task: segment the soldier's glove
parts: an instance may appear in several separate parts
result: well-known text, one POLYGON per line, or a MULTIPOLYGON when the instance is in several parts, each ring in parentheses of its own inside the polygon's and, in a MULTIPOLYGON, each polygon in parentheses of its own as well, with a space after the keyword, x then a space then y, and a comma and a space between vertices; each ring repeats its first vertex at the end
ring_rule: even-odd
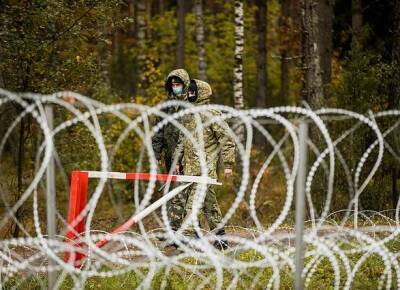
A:
POLYGON ((228 178, 232 176, 232 172, 233 172, 231 168, 225 168, 224 173, 224 177, 228 178))
POLYGON ((191 80, 190 83, 188 90, 188 101, 193 103, 196 102, 196 101, 198 97, 198 90, 196 82, 193 80, 191 80))

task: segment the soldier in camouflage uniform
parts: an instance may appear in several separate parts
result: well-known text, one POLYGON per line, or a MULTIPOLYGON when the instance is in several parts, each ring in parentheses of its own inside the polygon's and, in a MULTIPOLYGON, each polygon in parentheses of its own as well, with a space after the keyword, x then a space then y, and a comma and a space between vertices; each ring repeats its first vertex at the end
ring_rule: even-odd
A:
MULTIPOLYGON (((228 134, 229 127, 225 121, 221 120, 215 121, 202 128, 201 133, 196 126, 196 114, 188 114, 183 117, 181 121, 182 125, 191 133, 199 145, 199 135, 202 136, 203 145, 208 172, 208 176, 217 179, 217 166, 219 154, 221 154, 222 160, 224 167, 224 173, 226 177, 232 175, 232 168, 235 162, 235 145, 232 139, 228 134)), ((179 138, 178 144, 173 157, 182 161, 184 175, 201 176, 201 168, 198 154, 196 148, 192 142, 181 132, 179 138)), ((221 212, 216 199, 215 187, 212 185, 208 185, 203 207, 204 214, 211 230, 214 230, 217 236, 221 236, 225 234, 224 228, 216 228, 222 220, 221 212)), ((204 81, 198 80, 192 80, 189 90, 188 100, 196 105, 203 105, 209 103, 212 92, 210 85, 204 81)), ((188 218, 192 210, 194 198, 196 193, 197 185, 192 185, 185 191, 186 201, 185 211, 188 218)), ((222 114, 216 110, 210 110, 198 114, 203 125, 210 119, 222 114)), ((224 239, 219 238, 214 245, 218 248, 223 249, 227 247, 227 243, 224 239)), ((195 236, 194 228, 190 226, 186 233, 190 235, 195 236)))
MULTIPOLYGON (((168 123, 155 134, 152 139, 152 145, 158 164, 161 165, 161 159, 163 154, 166 170, 170 171, 172 164, 172 159, 173 153, 177 145, 177 141, 179 137, 179 129, 175 127, 172 123, 168 123)), ((182 69, 175 69, 167 77, 165 84, 168 100, 182 100, 186 98, 187 93, 190 82, 190 77, 186 70, 182 69)), ((180 227, 184 210, 184 202, 180 196, 177 196, 168 203, 167 206, 168 215, 171 226, 173 230, 177 230, 180 227)), ((164 113, 171 115, 177 112, 180 108, 171 106, 163 110, 164 113)), ((159 116, 156 121, 157 123, 163 120, 159 116)))

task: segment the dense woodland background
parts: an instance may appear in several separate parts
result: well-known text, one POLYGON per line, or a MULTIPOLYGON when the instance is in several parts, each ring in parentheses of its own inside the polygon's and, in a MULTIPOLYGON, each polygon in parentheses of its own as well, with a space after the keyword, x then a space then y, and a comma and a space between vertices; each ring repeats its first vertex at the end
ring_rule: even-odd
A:
MULTIPOLYGON (((165 100, 164 78, 173 68, 184 67, 192 77, 207 80, 213 88, 213 102, 244 108, 289 105, 302 105, 305 100, 313 109, 325 106, 342 108, 365 114, 370 110, 377 111, 399 108, 400 86, 400 0, 298 0, 251 0, 247 1, 197 0, 164 1, 160 0, 90 0, 84 1, 54 0, 12 1, 0 0, 0 87, 17 92, 51 93, 62 90, 75 91, 106 103, 131 102, 153 105, 165 100)), ((34 174, 34 157, 42 139, 38 126, 30 117, 25 117, 7 142, 6 153, 1 161, 0 179, 3 195, 9 203, 15 202, 34 174)), ((73 168, 99 169, 95 147, 80 145, 94 143, 84 127, 78 125, 61 134, 55 144, 67 176, 73 168)), ((394 208, 398 198, 397 190, 398 164, 392 156, 386 156, 383 165, 363 195, 361 202, 363 209, 384 210, 394 208)), ((284 200, 284 190, 280 183, 283 177, 270 172, 268 178, 263 179, 265 191, 270 191, 265 200, 258 201, 265 223, 274 219, 284 200)), ((353 136, 342 148, 353 169, 362 153, 374 140, 371 132, 362 132, 353 136)), ((118 151, 116 170, 131 171, 139 153, 135 151, 135 137, 118 151)), ((14 103, 0 108, 0 137, 22 109, 14 103)), ((334 200, 333 209, 345 208, 350 198, 339 169, 334 200)), ((117 140, 123 125, 104 118, 106 140, 110 145, 117 140)), ((113 204, 125 204, 131 197, 129 185, 120 185, 118 193, 108 195, 113 204)), ((58 200, 61 209, 66 208, 68 196, 60 172, 58 200)), ((17 213, 17 217, 29 228, 30 204, 17 213)), ((256 145, 254 162, 260 161, 272 149, 256 145)), ((233 200, 233 185, 220 191, 220 199, 233 200)), ((0 230, 3 234, 17 236, 21 233, 14 224, 0 230)), ((338 134, 353 124, 332 124, 332 132, 338 134)), ((57 123, 72 116, 60 109, 55 112, 57 123)), ((398 131, 389 139, 395 151, 399 153, 398 131)), ((316 203, 324 198, 316 184, 316 203)), ((5 211, 4 199, 0 211, 5 211)), ((324 184, 322 175, 320 185, 324 184)))

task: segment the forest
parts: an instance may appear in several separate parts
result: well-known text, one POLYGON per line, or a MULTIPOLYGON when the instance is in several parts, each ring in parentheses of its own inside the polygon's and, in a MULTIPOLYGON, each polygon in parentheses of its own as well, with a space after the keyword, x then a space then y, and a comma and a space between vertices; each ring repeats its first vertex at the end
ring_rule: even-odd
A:
MULTIPOLYGON (((212 88, 212 103, 229 106, 238 110, 292 106, 298 106, 316 111, 322 108, 339 108, 369 117, 375 113, 400 109, 400 0, 110 0, 0 0, 0 88, 11 92, 47 94, 63 91, 75 92, 105 104, 134 104, 155 106, 167 100, 165 81, 170 71, 183 67, 192 78, 207 81, 212 88)), ((9 205, 16 203, 34 178, 37 171, 37 153, 45 138, 39 125, 31 115, 24 115, 8 136, 0 155, 0 216, 6 215, 9 205)), ((84 170, 99 170, 101 162, 95 143, 86 127, 79 123, 60 132, 53 144, 58 154, 56 180, 56 201, 60 215, 67 216, 70 173, 77 168, 84 170)), ((392 219, 396 214, 390 211, 398 207, 400 170, 400 131, 398 125, 385 140, 385 153, 378 169, 365 188, 359 201, 361 211, 387 212, 392 219)), ((132 215, 134 203, 132 184, 117 181, 107 183, 107 193, 99 202, 100 213, 95 214, 94 227, 109 231, 132 215)), ((281 212, 285 198, 284 175, 278 161, 274 159, 271 168, 260 181, 260 191, 267 194, 257 197, 255 202, 260 221, 269 226, 281 212)), ((360 159, 377 139, 372 131, 364 127, 351 132, 354 122, 334 121, 326 123, 334 141, 350 129, 348 136, 340 145, 342 157, 347 161, 352 176, 357 172, 360 159)), ((33 196, 15 212, 15 217, 0 227, 0 240, 27 236, 35 232, 32 209, 33 196)), ((115 153, 112 171, 133 172, 141 156, 141 139, 132 132, 115 153)), ((346 172, 337 167, 330 211, 334 213, 347 207, 356 190, 347 188, 354 180, 346 180, 346 172)), ((100 120, 106 149, 111 151, 127 124, 106 113, 100 120)), ((222 212, 226 213, 235 197, 242 177, 238 163, 233 179, 225 183, 216 193, 222 212)), ((250 179, 254 180, 265 159, 275 149, 271 145, 260 142, 256 134, 251 153, 250 179)), ((0 138, 4 137, 12 124, 24 109, 16 102, 0 103, 0 138)), ((316 173, 311 193, 317 213, 322 213, 326 196, 321 193, 328 185, 324 173, 322 169, 316 173)), ((250 228, 256 227, 248 213, 249 203, 243 200, 228 224, 250 228)), ((54 107, 54 126, 74 117, 66 108, 54 107)), ((45 191, 42 185, 39 193, 39 216, 46 218, 45 191)), ((311 139, 322 149, 326 147, 316 128, 310 128, 311 139)), ((398 116, 377 120, 380 127, 386 129, 398 121, 398 116)), ((285 133, 272 124, 267 123, 263 126, 280 139, 285 133)), ((294 228, 294 204, 283 226, 294 228)), ((366 167, 372 168, 379 153, 371 149, 371 159, 365 160, 366 167)), ((155 218, 146 222, 146 227, 156 228, 161 222, 155 218)), ((319 157, 309 154, 309 165, 319 157)), ((358 170, 363 180, 369 172, 358 170)), ((144 172, 150 168, 148 160, 143 165, 144 172)), ((306 219, 310 219, 310 208, 306 208, 306 219)), ((131 118, 139 113, 128 111, 131 118)), ((154 200, 162 195, 157 191, 154 200)), ((57 228, 64 227, 59 220, 57 228)))

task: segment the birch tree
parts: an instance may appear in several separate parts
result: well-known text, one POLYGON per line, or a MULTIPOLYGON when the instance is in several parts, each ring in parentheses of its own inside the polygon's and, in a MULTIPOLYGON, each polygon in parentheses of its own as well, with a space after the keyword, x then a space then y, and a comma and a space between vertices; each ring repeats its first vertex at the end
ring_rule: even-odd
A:
POLYGON ((176 63, 177 67, 182 68, 184 67, 184 51, 185 23, 185 1, 183 0, 178 0, 177 3, 177 14, 178 18, 177 33, 177 50, 176 63))
POLYGON ((234 105, 236 109, 244 109, 243 94, 243 55, 244 33, 243 10, 243 2, 240 0, 235 0, 234 7, 234 37, 235 41, 234 60, 234 78, 233 82, 234 90, 234 105))
POLYGON ((145 0, 134 0, 136 17, 137 18, 135 31, 136 29, 137 47, 138 51, 137 60, 137 77, 136 79, 140 82, 135 86, 136 88, 135 93, 139 95, 143 95, 143 90, 142 86, 143 82, 143 70, 145 58, 144 53, 145 48, 146 32, 146 7, 145 0))
POLYGON ((198 78, 202 80, 206 80, 206 58, 205 54, 204 37, 204 26, 203 11, 202 0, 195 0, 195 7, 194 5, 196 20, 196 38, 198 57, 198 78))

